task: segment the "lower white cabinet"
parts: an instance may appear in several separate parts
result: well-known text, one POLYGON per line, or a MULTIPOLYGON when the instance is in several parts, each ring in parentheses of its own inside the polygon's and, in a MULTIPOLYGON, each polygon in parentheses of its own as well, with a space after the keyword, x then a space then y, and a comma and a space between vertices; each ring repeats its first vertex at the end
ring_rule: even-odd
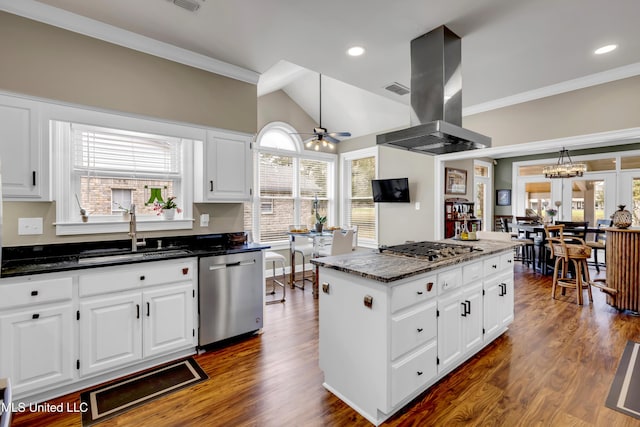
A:
POLYGON ((57 304, 31 307, 0 317, 0 377, 10 376, 15 395, 70 381, 74 374, 73 357, 73 339, 72 306, 69 302, 64 304, 57 304))
POLYGON ((137 368, 142 369, 194 352, 197 344, 197 299, 196 295, 197 263, 196 257, 172 260, 160 261, 0 279, 0 377, 11 377, 16 400, 37 396, 38 401, 74 390, 77 384, 91 385, 99 380, 103 382, 120 370, 137 368))
POLYGON ((510 249, 501 254, 476 260, 413 277, 389 283, 385 283, 326 267, 320 267, 319 333, 320 367, 324 373, 324 386, 375 425, 382 423, 407 403, 472 356, 506 330, 507 325, 513 320, 513 273, 510 249))
POLYGON ((79 320, 81 349, 78 364, 83 376, 115 368, 147 358, 196 345, 194 322, 195 292, 194 281, 197 276, 194 261, 175 260, 96 269, 81 275, 79 279, 80 296, 89 296, 80 300, 79 320), (110 293, 106 279, 117 276, 119 292, 110 293))

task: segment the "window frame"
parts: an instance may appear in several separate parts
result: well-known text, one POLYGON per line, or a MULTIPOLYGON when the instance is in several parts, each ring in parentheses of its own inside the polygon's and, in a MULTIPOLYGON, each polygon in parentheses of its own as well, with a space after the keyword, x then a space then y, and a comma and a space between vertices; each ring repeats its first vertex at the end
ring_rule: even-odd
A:
MULTIPOLYGON (((379 172, 379 148, 376 146, 343 153, 340 154, 340 187, 341 191, 340 206, 340 219, 342 224, 346 223, 348 217, 347 210, 351 196, 351 161, 370 157, 374 157, 375 171, 374 178, 378 180, 379 172)), ((377 248, 379 239, 379 205, 374 202, 374 209, 375 217, 374 222, 375 232, 375 240, 363 238, 359 235, 358 238, 358 246, 373 248, 377 248)))
POLYGON ((43 128, 46 128, 43 137, 50 142, 54 154, 53 159, 55 166, 53 175, 54 183, 54 198, 56 202, 56 235, 100 234, 105 233, 128 233, 129 223, 116 216, 110 220, 91 221, 91 215, 86 223, 74 220, 71 211, 75 199, 71 158, 71 144, 64 143, 66 137, 68 142, 71 135, 63 135, 68 130, 60 130, 61 126, 53 126, 54 121, 65 122, 169 136, 182 139, 182 171, 180 196, 183 213, 182 218, 166 221, 159 217, 147 215, 137 217, 138 232, 193 229, 193 209, 194 191, 193 162, 193 146, 195 141, 206 141, 206 129, 128 115, 129 116, 95 110, 55 104, 43 104, 42 118, 43 128))
MULTIPOLYGON (((271 122, 263 127, 257 136, 253 156, 254 180, 255 193, 251 204, 253 237, 255 242, 264 243, 259 241, 260 237, 261 192, 260 187, 260 153, 292 157, 295 172, 293 179, 294 223, 300 223, 301 200, 299 179, 300 169, 300 160, 305 159, 311 160, 324 161, 328 163, 327 178, 327 212, 329 218, 339 218, 336 200, 337 190, 337 169, 336 164, 338 160, 337 154, 305 150, 303 141, 298 134, 298 131, 286 122, 271 122), (294 150, 287 150, 260 146, 261 139, 264 135, 273 130, 284 133, 290 136, 294 144, 294 150)), ((289 249, 289 238, 280 240, 265 242, 275 249, 289 249)))

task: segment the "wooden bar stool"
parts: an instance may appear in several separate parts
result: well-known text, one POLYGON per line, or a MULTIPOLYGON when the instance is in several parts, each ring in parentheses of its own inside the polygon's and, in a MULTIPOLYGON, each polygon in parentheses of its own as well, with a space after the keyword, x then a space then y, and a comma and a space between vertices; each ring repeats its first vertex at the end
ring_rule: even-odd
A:
POLYGON ((285 303, 286 288, 285 284, 286 280, 285 263, 285 256, 272 251, 265 251, 265 264, 272 263, 272 287, 270 295, 275 295, 275 291, 276 285, 282 287, 282 296, 280 300, 275 299, 265 302, 265 304, 285 303), (282 268, 282 281, 276 280, 276 263, 280 263, 282 268))
POLYGON ((576 290, 578 304, 583 305, 583 290, 587 289, 589 301, 593 302, 591 287, 591 282, 587 262, 591 255, 591 248, 587 246, 583 239, 573 236, 564 236, 563 231, 564 225, 545 226, 545 232, 550 246, 551 254, 555 259, 552 289, 552 298, 556 299, 557 288, 561 286, 563 296, 567 288, 576 290), (569 277, 569 267, 571 264, 574 268, 573 277, 569 277))

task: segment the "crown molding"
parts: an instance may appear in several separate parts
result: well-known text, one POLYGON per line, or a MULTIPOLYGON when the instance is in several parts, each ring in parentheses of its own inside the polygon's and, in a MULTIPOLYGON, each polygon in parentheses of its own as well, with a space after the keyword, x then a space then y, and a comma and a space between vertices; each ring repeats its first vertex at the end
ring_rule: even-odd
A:
POLYGON ((539 99, 597 85, 635 76, 640 75, 640 62, 583 77, 571 80, 510 96, 463 108, 463 116, 467 116, 539 99))
POLYGON ((134 50, 238 80, 253 84, 257 84, 259 77, 258 73, 200 54, 101 22, 88 18, 32 0, 0 0, 0 10, 50 25, 98 39, 134 50))

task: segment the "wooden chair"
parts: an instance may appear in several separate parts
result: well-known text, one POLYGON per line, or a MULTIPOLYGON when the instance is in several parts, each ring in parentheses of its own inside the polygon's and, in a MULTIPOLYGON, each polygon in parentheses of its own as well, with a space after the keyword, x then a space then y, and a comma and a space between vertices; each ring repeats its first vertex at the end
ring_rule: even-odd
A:
MULTIPOLYGON (((595 236, 593 241, 586 241, 587 245, 593 250, 594 264, 596 270, 599 274, 601 264, 598 260, 598 251, 600 250, 604 251, 606 257, 606 234, 598 232, 594 234, 595 236)), ((604 227, 610 227, 612 224, 612 220, 608 219, 601 219, 597 221, 597 229, 599 230, 604 227)))
POLYGON ((563 231, 565 225, 555 225, 551 226, 545 226, 546 239, 550 246, 551 254, 555 259, 552 288, 552 298, 556 298, 557 287, 561 287, 563 296, 567 288, 576 289, 577 301, 579 305, 583 305, 583 290, 587 289, 590 302, 593 302, 591 287, 591 282, 588 269, 587 262, 591 254, 591 248, 587 246, 584 240, 578 237, 570 235, 565 235, 563 231), (569 267, 570 263, 574 268, 574 272, 573 277, 569 277, 569 267))
MULTIPOLYGON (((524 244, 520 248, 521 253, 519 257, 523 264, 527 264, 527 268, 531 264, 535 270, 536 257, 535 248, 535 241, 531 238, 524 234, 518 233, 514 240, 518 241, 518 242, 524 244)), ((516 217, 516 222, 518 223, 512 227, 517 227, 517 224, 534 224, 538 223, 533 218, 529 217, 516 217)))

